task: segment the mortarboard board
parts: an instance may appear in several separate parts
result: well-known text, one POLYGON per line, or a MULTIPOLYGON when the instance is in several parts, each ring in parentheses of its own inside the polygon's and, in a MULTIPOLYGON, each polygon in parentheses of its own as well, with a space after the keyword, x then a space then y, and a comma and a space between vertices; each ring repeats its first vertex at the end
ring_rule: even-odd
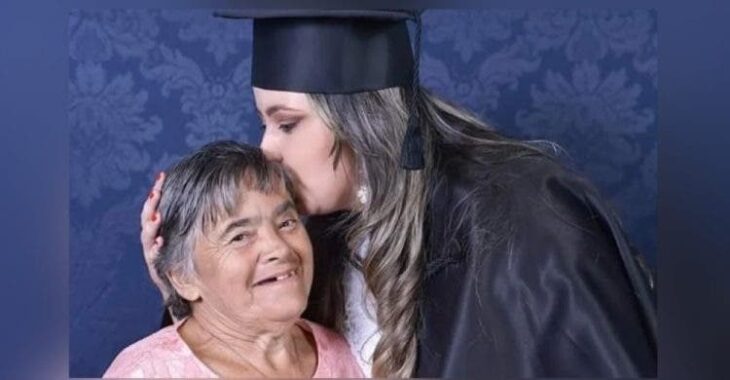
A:
POLYGON ((420 43, 420 19, 417 12, 409 11, 369 10, 271 10, 230 10, 214 12, 219 17, 253 20, 253 51, 251 80, 252 86, 266 89, 310 93, 343 94, 377 90, 392 87, 403 87, 411 91, 409 124, 402 150, 401 165, 408 170, 423 169, 422 137, 418 129, 416 98, 418 87, 418 51, 420 43), (416 20, 416 60, 412 51, 406 20, 416 20))

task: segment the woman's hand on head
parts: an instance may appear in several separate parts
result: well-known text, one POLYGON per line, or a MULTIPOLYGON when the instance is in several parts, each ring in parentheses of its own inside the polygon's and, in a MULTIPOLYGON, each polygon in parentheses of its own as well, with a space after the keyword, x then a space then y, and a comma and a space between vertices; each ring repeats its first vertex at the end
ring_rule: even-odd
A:
POLYGON ((144 204, 140 218, 141 228, 140 239, 142 244, 145 260, 151 279, 162 293, 164 300, 168 295, 164 293, 160 278, 159 278, 153 264, 164 242, 162 237, 158 235, 161 219, 159 211, 157 210, 161 195, 161 191, 165 176, 164 172, 160 172, 144 204))

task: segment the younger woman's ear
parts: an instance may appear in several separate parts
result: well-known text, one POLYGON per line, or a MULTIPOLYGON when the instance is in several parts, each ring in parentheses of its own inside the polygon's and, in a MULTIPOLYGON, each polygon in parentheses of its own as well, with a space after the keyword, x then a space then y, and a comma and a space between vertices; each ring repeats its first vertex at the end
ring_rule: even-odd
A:
POLYGON ((168 277, 172 285, 180 296, 187 301, 192 302, 199 300, 201 297, 201 293, 192 276, 184 276, 177 273, 169 273, 168 277))

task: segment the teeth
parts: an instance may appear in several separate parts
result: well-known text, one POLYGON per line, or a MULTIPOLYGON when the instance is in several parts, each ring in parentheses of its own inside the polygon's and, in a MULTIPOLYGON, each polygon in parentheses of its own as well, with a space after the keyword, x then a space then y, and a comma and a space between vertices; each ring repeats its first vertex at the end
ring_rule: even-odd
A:
POLYGON ((278 281, 291 277, 294 273, 294 271, 291 271, 277 277, 276 280, 278 281))
POLYGON ((284 280, 295 275, 296 275, 296 270, 292 270, 276 277, 272 277, 261 281, 257 283, 257 285, 261 285, 269 283, 271 283, 279 281, 284 280))

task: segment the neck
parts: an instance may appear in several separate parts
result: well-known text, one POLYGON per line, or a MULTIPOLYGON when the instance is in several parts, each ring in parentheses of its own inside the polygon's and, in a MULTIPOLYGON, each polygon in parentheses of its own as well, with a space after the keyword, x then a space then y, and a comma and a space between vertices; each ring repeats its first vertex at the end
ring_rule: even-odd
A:
POLYGON ((264 326, 244 321, 235 321, 212 311, 204 310, 196 310, 181 328, 181 336, 189 339, 191 348, 203 358, 208 358, 212 367, 217 366, 212 363, 235 363, 239 369, 225 368, 221 369, 219 364, 219 373, 239 372, 241 368, 250 370, 257 375, 296 374, 301 375, 304 350, 302 346, 302 333, 296 326, 294 321, 283 323, 268 323, 264 326))

